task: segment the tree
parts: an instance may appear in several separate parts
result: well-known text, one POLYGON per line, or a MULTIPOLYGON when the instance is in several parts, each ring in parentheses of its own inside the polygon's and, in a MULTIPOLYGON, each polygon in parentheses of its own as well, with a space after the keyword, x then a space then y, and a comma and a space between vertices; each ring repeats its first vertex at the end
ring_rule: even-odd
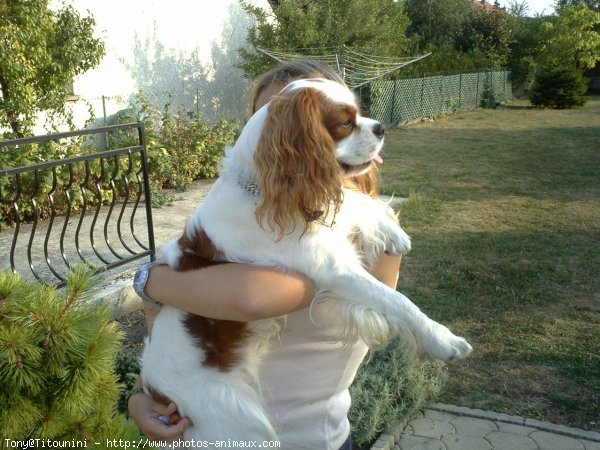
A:
POLYGON ((555 5, 555 11, 559 11, 564 8, 569 7, 582 6, 586 6, 593 11, 600 12, 600 0, 556 0, 555 5))
POLYGON ((585 70, 593 67, 600 58, 600 35, 594 28, 600 25, 600 13, 593 11, 584 5, 575 7, 567 7, 560 9, 555 19, 544 23, 541 32, 541 46, 538 57, 544 67, 572 67, 576 69, 585 70))
POLYGON ((431 45, 440 46, 450 43, 454 43, 455 38, 459 33, 465 21, 467 20, 472 9, 472 0, 404 0, 404 5, 406 13, 410 20, 409 35, 416 38, 421 48, 426 48, 431 45))
POLYGON ((458 49, 465 52, 474 50, 478 50, 485 55, 487 67, 500 67, 504 66, 508 63, 510 56, 510 46, 514 41, 515 18, 508 14, 504 11, 496 8, 492 11, 488 11, 484 9, 473 8, 469 16, 468 20, 464 22, 461 32, 457 35, 455 44, 458 49))
MULTIPOLYGON (((295 52, 301 52, 308 55, 321 53, 325 47, 332 53, 344 45, 365 53, 381 56, 405 56, 409 43, 405 33, 409 23, 401 4, 393 0, 339 0, 334 2, 329 0, 288 0, 270 1, 271 9, 268 11, 241 0, 243 7, 256 20, 256 25, 249 30, 247 41, 250 48, 258 47, 295 52)), ((267 56, 245 50, 239 50, 244 61, 241 66, 247 77, 255 77, 273 65, 274 61, 267 56)))
POLYGON ((94 37, 95 20, 91 17, 81 17, 72 6, 64 6, 55 12, 48 7, 49 0, 12 0, 0 2, 0 85, 0 126, 10 128, 15 135, 21 137, 28 133, 34 122, 36 115, 41 111, 47 111, 52 115, 65 116, 65 99, 70 92, 73 78, 98 65, 104 53, 103 43, 94 37))
POLYGON ((499 8, 489 11, 471 0, 402 0, 410 21, 409 35, 417 44, 420 52, 426 51, 431 52, 431 56, 409 67, 406 71, 415 74, 426 72, 431 72, 479 69, 483 67, 498 67, 506 65, 510 56, 510 44, 514 41, 513 32, 516 19, 499 8))
POLYGON ((528 4, 526 0, 509 0, 508 13, 514 17, 524 18, 528 16, 529 8, 528 4))
POLYGON ((533 82, 538 64, 538 57, 541 39, 541 30, 548 18, 540 16, 535 17, 519 16, 516 24, 514 36, 515 40, 511 46, 511 55, 509 65, 511 72, 512 86, 513 94, 518 97, 527 96, 533 82))

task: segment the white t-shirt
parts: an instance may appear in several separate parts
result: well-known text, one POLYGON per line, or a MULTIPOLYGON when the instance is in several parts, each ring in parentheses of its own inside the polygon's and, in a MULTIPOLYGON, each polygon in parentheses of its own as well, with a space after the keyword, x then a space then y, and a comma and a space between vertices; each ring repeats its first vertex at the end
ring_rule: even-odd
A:
POLYGON ((351 431, 347 416, 351 401, 348 389, 368 349, 361 340, 345 348, 338 339, 342 329, 342 323, 339 300, 328 300, 314 306, 311 313, 307 308, 288 315, 280 335, 273 339, 270 350, 262 364, 260 376, 262 392, 271 418, 280 438, 282 448, 288 450, 338 450, 351 431))

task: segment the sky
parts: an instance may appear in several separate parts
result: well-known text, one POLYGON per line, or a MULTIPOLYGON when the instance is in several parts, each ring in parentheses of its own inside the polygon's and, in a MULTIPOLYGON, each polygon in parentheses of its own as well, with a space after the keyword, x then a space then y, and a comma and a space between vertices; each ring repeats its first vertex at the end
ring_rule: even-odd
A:
MULTIPOLYGON (((534 16, 537 14, 549 15, 554 13, 554 0, 526 0, 528 8, 528 16, 534 16)), ((508 0, 499 0, 500 5, 508 7, 510 3, 508 0)), ((487 0, 488 2, 493 3, 493 0, 487 0)))

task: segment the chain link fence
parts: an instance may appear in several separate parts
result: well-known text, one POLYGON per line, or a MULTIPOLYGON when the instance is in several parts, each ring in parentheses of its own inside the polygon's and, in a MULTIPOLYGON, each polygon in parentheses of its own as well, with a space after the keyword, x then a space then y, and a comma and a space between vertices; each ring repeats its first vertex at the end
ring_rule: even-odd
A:
POLYGON ((425 76, 417 78, 375 81, 365 88, 369 90, 368 94, 363 91, 359 94, 364 98, 367 94, 371 101, 368 108, 369 116, 381 122, 390 127, 424 117, 432 117, 455 112, 461 110, 483 107, 494 107, 498 101, 506 101, 512 97, 512 90, 509 71, 500 70, 498 71, 485 71, 447 75, 425 76))
MULTIPOLYGON (((358 89, 358 94, 363 100, 365 113, 390 127, 424 117, 432 117, 467 109, 482 107, 492 107, 499 101, 505 101, 513 97, 509 71, 499 70, 429 76, 392 80, 376 80, 358 89)), ((215 123, 222 119, 243 121, 248 115, 248 89, 229 101, 222 100, 228 97, 222 94, 218 100, 197 89, 163 92, 146 92, 131 96, 102 96, 94 98, 81 99, 72 105, 78 123, 82 128, 85 120, 91 116, 96 118, 89 126, 102 126, 138 120, 137 114, 142 103, 146 102, 158 111, 164 112, 167 107, 172 115, 181 110, 195 115, 210 123, 215 123)))

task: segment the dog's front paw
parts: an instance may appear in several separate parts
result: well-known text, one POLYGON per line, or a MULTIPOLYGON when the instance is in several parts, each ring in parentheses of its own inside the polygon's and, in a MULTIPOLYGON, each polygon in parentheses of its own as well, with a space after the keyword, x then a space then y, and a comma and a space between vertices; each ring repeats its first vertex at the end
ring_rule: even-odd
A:
POLYGON ((177 240, 173 239, 164 245, 160 247, 157 253, 157 261, 163 264, 166 264, 172 267, 177 267, 180 258, 182 254, 182 250, 177 240))
POLYGON ((421 352, 432 359, 445 360, 452 360, 465 358, 473 351, 472 346, 462 337, 456 336, 446 327, 432 320, 423 332, 418 342, 421 352))
POLYGON ((411 248, 411 239, 408 235, 403 229, 396 225, 392 228, 388 228, 387 232, 386 253, 393 256, 399 256, 405 254, 409 252, 411 248))

